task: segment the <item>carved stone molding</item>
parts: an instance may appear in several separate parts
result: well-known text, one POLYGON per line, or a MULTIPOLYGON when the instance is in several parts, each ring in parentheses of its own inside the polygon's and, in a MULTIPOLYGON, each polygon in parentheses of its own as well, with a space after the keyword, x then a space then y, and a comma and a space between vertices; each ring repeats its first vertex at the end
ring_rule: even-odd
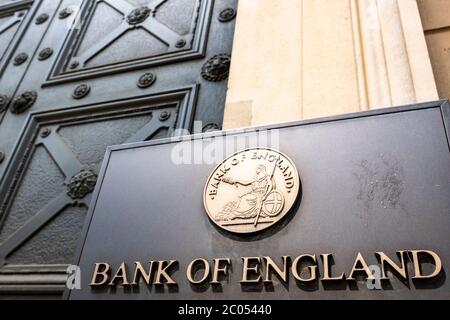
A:
POLYGON ((6 95, 0 94, 0 113, 4 111, 7 108, 10 101, 10 98, 6 95))
POLYGON ((422 101, 429 101, 438 99, 437 92, 416 1, 391 0, 387 1, 361 1, 351 0, 352 19, 356 21, 358 27, 354 29, 354 39, 361 39, 355 46, 362 58, 357 63, 357 69, 361 70, 358 75, 360 84, 359 89, 362 110, 386 106, 410 104, 422 101))
POLYGON ((224 80, 228 78, 230 66, 231 59, 230 55, 226 54, 217 54, 211 58, 206 62, 202 68, 201 74, 204 79, 209 81, 216 82, 224 80))
POLYGON ((150 8, 144 6, 144 7, 137 8, 130 12, 127 17, 127 22, 131 25, 135 25, 139 24, 143 22, 150 16, 151 10, 150 8))
POLYGON ((233 43, 233 60, 230 72, 223 126, 227 129, 327 116, 384 107, 438 99, 432 70, 416 1, 390 0, 361 0, 337 1, 331 7, 327 1, 279 1, 261 0, 257 1, 239 1, 236 28, 233 43), (274 96, 269 92, 280 91, 289 83, 288 94, 274 96), (324 47, 333 48, 333 54, 323 54, 324 47), (269 13, 271 19, 252 19, 269 13), (265 37, 254 37, 256 31, 262 32, 265 37), (277 81, 266 81, 267 76, 276 77, 277 81), (243 74, 252 74, 250 82, 243 74), (326 15, 326 21, 320 19, 326 15), (272 48, 284 48, 279 51, 272 48), (320 90, 316 89, 320 82, 320 90))
POLYGON ((89 85, 85 84, 80 84, 82 85, 77 86, 74 91, 72 95, 73 98, 76 99, 81 99, 85 97, 89 94, 91 89, 89 85))
POLYGON ((60 295, 63 293, 68 276, 67 271, 68 265, 7 265, 1 268, 0 269, 0 294, 17 294, 21 295, 26 294, 51 294, 60 295))
POLYGON ((28 54, 24 53, 19 53, 14 59, 14 65, 17 66, 21 65, 22 64, 28 60, 28 54))
POLYGON ((21 113, 32 107, 35 102, 37 98, 37 92, 33 91, 25 91, 16 98, 14 100, 11 105, 10 109, 12 113, 17 114, 21 113))
POLYGON ((219 13, 218 20, 221 22, 228 22, 233 20, 236 16, 236 10, 232 8, 227 8, 223 10, 219 13))
POLYGON ((71 198, 76 199, 81 199, 83 198, 94 190, 97 180, 97 176, 92 170, 86 169, 82 169, 81 171, 72 177, 67 187, 67 193, 71 198))
POLYGON ((49 48, 46 48, 40 51, 38 56, 38 60, 42 61, 48 59, 53 53, 53 49, 49 48))
POLYGON ((137 85, 140 88, 147 88, 151 86, 155 83, 156 79, 156 75, 153 73, 146 73, 142 75, 138 78, 137 85))

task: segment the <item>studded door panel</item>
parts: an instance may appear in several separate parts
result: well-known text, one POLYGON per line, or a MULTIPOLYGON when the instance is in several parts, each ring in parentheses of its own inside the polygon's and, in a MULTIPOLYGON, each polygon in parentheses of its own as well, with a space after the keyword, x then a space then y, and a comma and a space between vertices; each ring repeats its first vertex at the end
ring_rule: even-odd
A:
POLYGON ((47 264, 69 263, 72 258, 90 199, 90 195, 96 185, 97 173, 107 146, 166 137, 176 128, 178 116, 182 104, 175 101, 172 103, 140 106, 129 110, 125 104, 117 110, 105 112, 86 110, 86 114, 78 114, 64 113, 58 116, 56 121, 47 121, 48 115, 40 117, 45 120, 35 120, 29 124, 26 134, 29 140, 27 148, 22 152, 16 166, 16 172, 10 178, 9 190, 5 193, 1 208, 2 226, 0 233, 0 264, 34 264, 38 263, 47 264))
MULTIPOLYGON (((49 269, 48 265, 70 264, 96 181, 98 170, 107 146, 137 141, 169 137, 179 129, 193 130, 194 122, 202 131, 221 130, 231 55, 237 0, 28 0, 29 7, 21 27, 23 31, 4 73, 8 80, 0 79, 0 95, 8 96, 0 114, 0 275, 4 264, 8 265, 8 274, 17 269, 19 274, 27 273, 30 265, 44 266, 42 270, 62 271, 60 267, 49 269), (25 61, 17 66, 12 61, 16 59, 26 57, 25 61), (15 76, 18 82, 8 81, 15 76)), ((0 294, 3 287, 0 280, 0 294)), ((40 269, 34 266, 33 272, 40 269)))
MULTIPOLYGON (((1 6, 7 2, 5 1, 2 2, 4 3, 0 2, 0 66, 5 65, 8 58, 7 54, 9 50, 13 47, 17 38, 20 27, 26 16, 29 11, 29 5, 5 6, 1 6)), ((26 54, 16 56, 14 64, 18 65, 24 63, 28 57, 26 54)), ((2 71, 3 68, 0 69, 2 71)))
POLYGON ((81 9, 79 27, 74 29, 68 37, 69 41, 65 44, 64 52, 53 77, 60 75, 73 75, 79 72, 90 72, 86 69, 103 70, 117 70, 136 65, 145 66, 198 56, 204 50, 206 38, 205 33, 209 20, 211 7, 208 1, 196 0, 157 0, 149 1, 127 0, 110 0, 102 1, 98 0, 85 3, 81 9))

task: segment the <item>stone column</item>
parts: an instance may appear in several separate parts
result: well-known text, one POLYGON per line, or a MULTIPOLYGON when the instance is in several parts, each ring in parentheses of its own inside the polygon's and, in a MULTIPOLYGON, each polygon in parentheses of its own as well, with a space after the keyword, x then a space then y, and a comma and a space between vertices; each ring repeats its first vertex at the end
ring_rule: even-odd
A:
POLYGON ((450 36, 450 0, 418 0, 418 4, 429 52, 438 90, 439 95, 441 99, 450 99, 450 46, 449 42, 450 36))
POLYGON ((227 99, 225 111, 224 128, 232 128, 282 122, 413 103, 438 99, 436 87, 417 6, 416 0, 240 0, 239 4, 227 99))

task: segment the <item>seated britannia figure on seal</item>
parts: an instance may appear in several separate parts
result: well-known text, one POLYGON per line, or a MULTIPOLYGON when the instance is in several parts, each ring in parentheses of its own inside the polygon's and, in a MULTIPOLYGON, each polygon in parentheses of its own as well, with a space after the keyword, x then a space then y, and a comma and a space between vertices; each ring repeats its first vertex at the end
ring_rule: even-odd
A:
POLYGON ((235 201, 231 201, 225 204, 225 205, 216 217, 216 221, 225 221, 237 219, 249 219, 257 217, 259 214, 261 218, 267 217, 267 215, 262 208, 264 201, 271 192, 276 189, 275 181, 272 174, 267 173, 267 168, 263 165, 258 165, 256 169, 256 175, 249 181, 238 181, 228 177, 222 178, 222 182, 232 185, 249 187, 250 190, 246 189, 245 193, 239 195, 235 201))

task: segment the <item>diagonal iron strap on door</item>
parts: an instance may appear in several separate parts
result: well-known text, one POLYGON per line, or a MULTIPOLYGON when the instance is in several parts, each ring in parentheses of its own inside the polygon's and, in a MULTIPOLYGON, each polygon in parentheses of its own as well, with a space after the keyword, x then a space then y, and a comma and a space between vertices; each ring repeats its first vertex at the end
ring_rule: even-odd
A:
POLYGON ((83 66, 105 48, 111 44, 117 39, 131 29, 140 28, 153 35, 169 46, 169 49, 181 49, 187 44, 189 39, 186 39, 160 22, 157 21, 154 17, 158 7, 168 0, 156 0, 152 1, 145 6, 139 7, 131 5, 130 3, 124 0, 104 0, 103 2, 108 4, 112 7, 116 9, 126 17, 123 22, 104 37, 98 41, 78 57, 74 57, 73 60, 74 65, 81 63, 83 66))
MULTIPOLYGON (((4 269, 3 264, 19 266, 22 271, 30 264, 38 266, 44 273, 48 264, 67 264, 71 262, 91 197, 90 193, 96 182, 96 174, 107 146, 169 137, 178 129, 192 130, 194 122, 202 122, 203 131, 219 130, 222 124, 232 47, 237 4, 237 0, 36 0, 0 1, 0 74, 0 99, 4 102, 0 112, 0 183, 0 274, 4 269), (13 108, 11 101, 21 101, 22 93, 33 92, 33 104, 28 108, 13 108), (80 96, 78 88, 89 88, 88 93, 80 96), (14 57, 22 58, 28 59, 16 66, 14 57), (42 53, 47 53, 47 59, 40 59, 42 53), (13 32, 13 38, 4 39, 13 32)), ((30 295, 22 273, 16 273, 13 284, 30 295)), ((5 292, 5 287, 0 278, 0 294, 5 292)))
MULTIPOLYGON (((22 24, 30 14, 30 8, 34 5, 32 1, 17 1, 14 3, 0 4, 0 79, 3 75, 3 71, 12 55, 20 37, 22 24)), ((8 86, 0 84, 0 94, 7 94, 5 90, 8 86)), ((19 56, 18 52, 15 56, 19 56)))
POLYGON ((58 166, 63 172, 66 178, 70 178, 82 170, 82 165, 57 133, 54 133, 45 138, 41 138, 40 144, 43 144, 51 156, 58 166))
POLYGON ((0 266, 4 265, 7 257, 30 237, 47 223, 66 207, 70 205, 73 201, 64 191, 60 195, 55 198, 44 207, 29 221, 21 228, 17 231, 0 246, 0 266))
POLYGON ((8 19, 8 20, 1 25, 0 26, 0 34, 1 34, 6 31, 13 26, 18 23, 22 20, 21 17, 20 13, 15 13, 14 15, 9 18, 8 19))
MULTIPOLYGON (((38 212, 18 230, 4 242, 0 246, 0 266, 5 264, 6 257, 10 254, 30 237, 47 223, 66 207, 75 204, 76 200, 69 196, 69 192, 63 191, 38 212)), ((78 160, 72 152, 62 140, 58 133, 54 133, 44 137, 40 137, 35 146, 42 144, 49 153, 52 158, 65 175, 66 179, 72 179, 83 170, 83 166, 78 160)))
MULTIPOLYGON (((82 204, 87 207, 90 202, 90 194, 93 190, 96 184, 98 167, 94 166, 86 166, 81 163, 63 140, 57 131, 52 133, 49 128, 44 128, 41 133, 35 144, 35 146, 43 145, 53 160, 61 170, 66 178, 66 183, 67 189, 62 192, 50 201, 19 229, 14 233, 0 245, 0 266, 4 265, 8 256, 12 253, 57 215, 70 205, 78 205, 82 204)), ((152 112, 152 119, 124 142, 127 143, 139 141, 144 141, 150 138, 161 129, 171 129, 175 123, 175 118, 170 111, 162 109, 152 112)))

